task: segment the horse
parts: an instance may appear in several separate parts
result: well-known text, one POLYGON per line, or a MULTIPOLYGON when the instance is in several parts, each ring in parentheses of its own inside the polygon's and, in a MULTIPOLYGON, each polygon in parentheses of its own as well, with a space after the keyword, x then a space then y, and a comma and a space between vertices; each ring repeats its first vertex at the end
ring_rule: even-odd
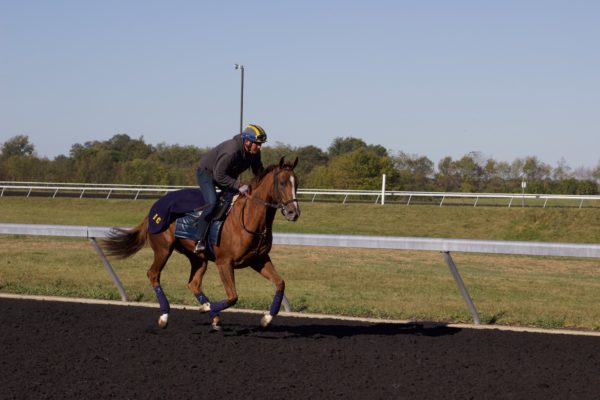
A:
POLYGON ((268 313, 262 316, 260 323, 263 328, 268 327, 279 311, 285 293, 285 282, 276 270, 269 255, 272 245, 272 223, 279 208, 287 221, 296 221, 300 215, 300 209, 296 195, 298 183, 294 170, 298 162, 298 158, 292 163, 288 162, 282 157, 278 164, 270 165, 250 183, 248 192, 238 197, 231 207, 228 215, 223 222, 219 240, 213 244, 212 252, 195 253, 196 240, 175 237, 176 220, 172 221, 164 231, 154 234, 149 232, 149 215, 140 224, 130 229, 113 227, 101 244, 107 255, 122 258, 127 258, 138 252, 149 242, 154 254, 154 259, 147 272, 147 276, 158 300, 161 313, 157 323, 162 329, 167 327, 170 308, 166 295, 160 285, 161 273, 174 250, 188 257, 191 269, 187 286, 200 304, 200 312, 208 312, 212 330, 222 330, 220 312, 236 304, 238 297, 235 282, 235 269, 250 267, 275 285, 275 294, 268 313), (212 303, 202 290, 202 281, 210 260, 215 263, 226 294, 226 298, 212 303))

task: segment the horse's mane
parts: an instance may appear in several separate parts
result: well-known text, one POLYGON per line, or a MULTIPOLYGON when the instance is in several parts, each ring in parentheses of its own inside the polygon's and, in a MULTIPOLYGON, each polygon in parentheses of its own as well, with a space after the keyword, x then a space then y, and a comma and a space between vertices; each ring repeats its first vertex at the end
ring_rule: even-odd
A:
MULTIPOLYGON (((274 170, 278 168, 279 168, 279 163, 275 163, 275 164, 270 165, 264 169, 262 173, 258 175, 253 178, 250 185, 254 187, 260 183, 263 178, 274 170)), ((294 167, 290 164, 286 162, 283 163, 282 169, 286 169, 290 170, 294 167)))
POLYGON ((251 186, 254 187, 267 175, 280 166, 278 165, 280 164, 272 164, 264 169, 263 172, 253 178, 251 182, 251 186))

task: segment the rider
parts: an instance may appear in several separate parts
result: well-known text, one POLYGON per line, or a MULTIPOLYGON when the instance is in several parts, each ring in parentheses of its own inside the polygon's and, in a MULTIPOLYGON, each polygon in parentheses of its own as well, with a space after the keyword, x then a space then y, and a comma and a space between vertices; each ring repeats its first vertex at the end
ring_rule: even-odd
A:
POLYGON ((250 124, 243 131, 232 138, 221 143, 207 153, 200 161, 196 172, 197 180, 205 201, 205 207, 201 215, 198 227, 201 236, 195 248, 196 253, 203 251, 206 247, 206 235, 210 224, 211 216, 217 201, 215 185, 222 191, 236 191, 243 194, 249 190, 248 185, 241 183, 237 179, 241 173, 250 168, 255 176, 263 172, 264 168, 261 159, 261 145, 267 141, 267 135, 263 128, 255 124, 250 124))

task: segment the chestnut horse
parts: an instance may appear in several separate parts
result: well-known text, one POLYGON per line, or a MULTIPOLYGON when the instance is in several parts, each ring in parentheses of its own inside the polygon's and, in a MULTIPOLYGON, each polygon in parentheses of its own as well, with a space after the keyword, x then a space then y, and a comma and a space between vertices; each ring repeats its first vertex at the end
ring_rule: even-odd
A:
POLYGON ((234 270, 239 268, 250 267, 274 284, 276 292, 269 312, 262 317, 261 325, 266 328, 279 311, 284 294, 285 283, 276 270, 269 256, 272 244, 272 225, 277 209, 281 209, 283 216, 290 221, 296 221, 300 215, 300 211, 296 194, 298 182, 294 172, 298 159, 289 164, 282 157, 279 164, 271 165, 251 183, 249 192, 237 199, 223 224, 219 243, 214 245, 214 257, 209 260, 215 262, 227 296, 223 301, 211 302, 202 290, 202 281, 207 268, 209 257, 206 251, 200 254, 194 253, 196 241, 174 237, 176 221, 171 222, 168 229, 156 234, 150 234, 148 230, 148 216, 136 227, 131 229, 113 228, 108 238, 101 243, 108 255, 126 258, 138 252, 148 241, 154 253, 154 260, 147 272, 148 277, 157 297, 161 312, 158 323, 161 328, 167 327, 170 305, 160 285, 161 272, 173 251, 178 251, 187 257, 191 265, 191 269, 188 287, 200 303, 200 310, 209 314, 213 329, 221 330, 221 321, 219 312, 234 305, 238 299, 235 283, 234 270))

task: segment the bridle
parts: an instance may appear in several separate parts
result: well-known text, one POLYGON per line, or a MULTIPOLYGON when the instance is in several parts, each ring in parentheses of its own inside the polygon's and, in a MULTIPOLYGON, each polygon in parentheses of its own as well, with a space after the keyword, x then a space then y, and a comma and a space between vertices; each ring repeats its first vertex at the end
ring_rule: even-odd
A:
POLYGON ((296 197, 286 201, 282 201, 281 198, 282 197, 281 192, 279 189, 279 182, 277 178, 278 174, 283 170, 281 168, 273 174, 273 183, 276 200, 276 203, 268 202, 264 200, 255 197, 248 193, 242 194, 249 199, 255 202, 263 205, 270 208, 281 209, 283 210, 288 204, 299 201, 296 197))
MULTIPOLYGON (((277 178, 278 174, 284 169, 280 169, 273 174, 273 182, 275 197, 277 202, 273 203, 256 197, 248 193, 244 193, 243 195, 253 202, 260 204, 268 208, 271 208, 284 210, 287 205, 294 202, 298 201, 297 197, 286 201, 281 200, 282 195, 279 189, 279 182, 277 178)), ((261 236, 261 242, 263 238, 266 237, 268 230, 266 226, 263 232, 255 232, 250 230, 246 228, 244 221, 245 209, 247 202, 243 204, 241 212, 241 225, 244 230, 249 233, 256 236, 261 236)), ((260 247, 260 242, 258 247, 260 247)))

